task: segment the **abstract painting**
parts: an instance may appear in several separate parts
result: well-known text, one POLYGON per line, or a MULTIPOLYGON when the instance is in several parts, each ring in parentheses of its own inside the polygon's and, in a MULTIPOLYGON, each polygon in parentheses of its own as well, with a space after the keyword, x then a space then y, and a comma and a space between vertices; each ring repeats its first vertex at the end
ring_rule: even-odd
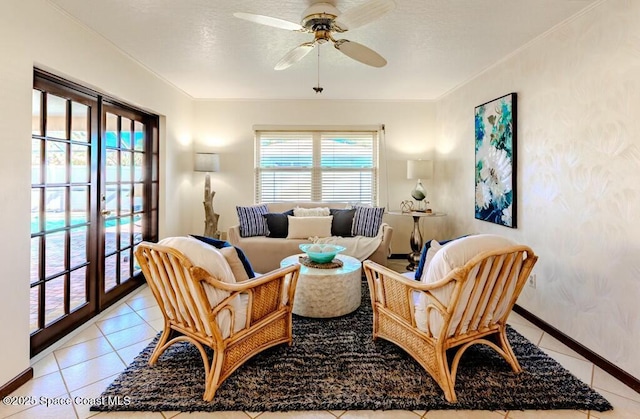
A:
POLYGON ((516 226, 516 93, 511 93, 475 107, 475 218, 513 228, 516 226))

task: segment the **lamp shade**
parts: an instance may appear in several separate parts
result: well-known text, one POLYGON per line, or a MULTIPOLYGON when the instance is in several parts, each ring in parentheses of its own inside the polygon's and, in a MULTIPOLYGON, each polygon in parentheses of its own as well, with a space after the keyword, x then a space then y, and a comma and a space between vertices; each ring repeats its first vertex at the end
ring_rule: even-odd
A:
POLYGON ((430 160, 407 160, 407 179, 423 179, 421 180, 431 179, 433 171, 433 162, 430 160))
POLYGON ((194 163, 194 171, 199 172, 218 172, 220 163, 219 155, 214 153, 196 153, 194 163))

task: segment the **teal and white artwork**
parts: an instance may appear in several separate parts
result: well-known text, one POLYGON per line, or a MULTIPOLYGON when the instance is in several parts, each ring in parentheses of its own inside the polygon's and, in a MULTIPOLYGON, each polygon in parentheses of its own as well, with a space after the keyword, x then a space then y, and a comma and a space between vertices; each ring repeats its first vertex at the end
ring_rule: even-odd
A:
POLYGON ((515 168, 516 158, 516 92, 504 96, 475 107, 475 218, 509 227, 516 228, 516 172, 515 168))

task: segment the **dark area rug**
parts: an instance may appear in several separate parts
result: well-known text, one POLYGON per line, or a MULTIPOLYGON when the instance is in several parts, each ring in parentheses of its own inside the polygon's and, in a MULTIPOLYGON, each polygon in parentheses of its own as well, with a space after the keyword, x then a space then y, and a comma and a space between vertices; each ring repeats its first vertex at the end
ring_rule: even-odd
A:
POLYGON ((339 410, 386 410, 393 409, 416 410, 456 409, 511 410, 542 409, 572 409, 605 411, 613 408, 609 402, 578 379, 510 327, 507 336, 524 371, 519 374, 513 373, 502 357, 484 345, 475 345, 467 350, 460 363, 455 388, 459 403, 448 403, 439 387, 426 371, 402 350, 390 342, 372 339, 372 315, 367 285, 363 283, 362 306, 354 313, 335 319, 311 319, 294 316, 294 342, 292 346, 282 345, 267 350, 255 356, 231 375, 218 390, 212 403, 203 401, 204 383, 204 369, 198 351, 189 343, 178 343, 167 350, 153 368, 147 362, 158 336, 102 394, 104 403, 90 408, 95 411, 127 410, 132 411, 254 411, 339 410))

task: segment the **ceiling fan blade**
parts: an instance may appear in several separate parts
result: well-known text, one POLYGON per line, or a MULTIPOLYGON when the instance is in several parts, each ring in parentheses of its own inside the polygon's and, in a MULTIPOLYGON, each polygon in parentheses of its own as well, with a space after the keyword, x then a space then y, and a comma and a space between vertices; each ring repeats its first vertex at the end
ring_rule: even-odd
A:
POLYGON ((386 59, 376 52, 365 46, 356 42, 345 40, 347 39, 341 39, 336 41, 335 42, 334 47, 351 58, 364 64, 375 67, 384 67, 387 63, 386 59))
POLYGON ((381 17, 395 8, 395 2, 392 0, 370 0, 365 3, 347 10, 340 15, 335 19, 335 23, 343 30, 347 30, 363 26, 381 17))
POLYGON ((285 20, 277 18, 261 15, 241 12, 237 12, 232 15, 239 18, 253 22, 282 29, 295 31, 304 29, 300 24, 295 23, 285 20))
POLYGON ((316 42, 310 42, 299 45, 290 51, 278 62, 274 68, 276 70, 282 70, 287 68, 300 60, 305 56, 311 51, 313 50, 316 45, 316 42))

